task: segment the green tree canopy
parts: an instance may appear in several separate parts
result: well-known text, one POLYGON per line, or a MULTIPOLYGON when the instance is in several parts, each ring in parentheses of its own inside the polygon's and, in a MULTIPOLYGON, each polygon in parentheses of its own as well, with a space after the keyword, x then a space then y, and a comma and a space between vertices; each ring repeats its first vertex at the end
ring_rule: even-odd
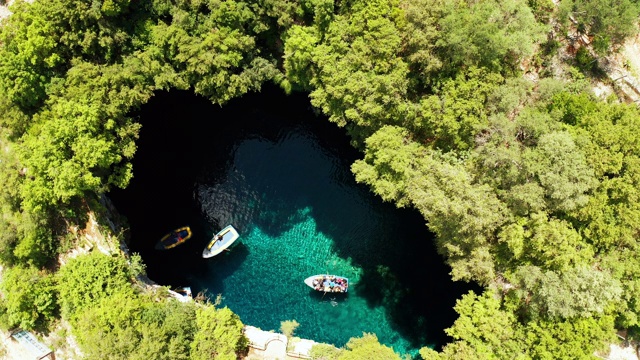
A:
POLYGON ((519 327, 515 317, 512 313, 501 309, 500 300, 489 290, 480 295, 470 292, 456 302, 455 310, 460 315, 451 328, 446 330, 447 334, 455 340, 443 348, 442 352, 438 353, 428 348, 423 348, 420 353, 425 360, 448 359, 525 359, 522 355, 524 349, 522 342, 524 335, 519 327))
POLYGON ((57 294, 54 281, 52 276, 33 267, 28 267, 16 266, 4 270, 0 284, 0 290, 2 293, 7 315, 7 324, 2 324, 7 328, 13 328, 18 327, 29 330, 35 329, 42 330, 47 328, 48 322, 52 321, 57 314, 58 307, 57 302, 57 294))
POLYGON ((438 148, 448 151, 453 149, 462 150, 467 150, 475 146, 475 136, 487 127, 488 112, 486 106, 488 97, 497 87, 502 80, 502 76, 477 68, 472 68, 467 71, 462 72, 454 79, 444 81, 441 87, 436 88, 436 94, 421 99, 413 124, 410 119, 406 119, 407 127, 411 129, 417 138, 438 148))
POLYGON ((412 78, 420 87, 433 85, 435 79, 442 79, 473 67, 481 67, 500 72, 513 72, 522 60, 532 55, 536 45, 544 39, 545 27, 536 21, 526 1, 518 0, 499 1, 489 0, 478 1, 442 0, 407 0, 402 2, 406 17, 406 25, 403 29, 406 55, 413 71, 412 78))
POLYGON ((544 29, 535 19, 525 1, 519 0, 496 1, 492 0, 476 1, 466 1, 449 1, 447 14, 440 22, 442 37, 435 43, 442 49, 440 53, 444 63, 451 69, 462 68, 466 66, 473 65, 499 70, 505 67, 515 68, 522 59, 533 54, 534 46, 543 39, 544 29))
POLYGON ((284 57, 291 60, 286 63, 288 73, 295 73, 297 78, 304 82, 309 75, 300 74, 298 62, 303 61, 301 65, 305 65, 305 59, 311 58, 313 62, 311 84, 314 88, 310 95, 312 104, 328 115, 330 120, 341 126, 347 126, 356 141, 361 141, 382 125, 397 123, 407 110, 403 100, 407 93, 408 82, 407 78, 408 68, 400 56, 401 40, 397 24, 401 20, 397 3, 389 0, 379 0, 372 2, 357 1, 353 3, 349 13, 336 16, 322 36, 322 40, 314 47, 307 45, 315 42, 311 31, 296 31, 289 40, 294 42, 284 57), (304 50, 313 50, 312 55, 305 54, 304 50))
POLYGON ((575 28, 578 34, 584 34, 593 38, 593 46, 596 51, 602 54, 609 52, 612 46, 620 45, 628 36, 637 32, 636 26, 639 13, 638 3, 630 0, 563 0, 560 4, 560 17, 564 22, 566 27, 575 28))
POLYGON ((586 204, 588 200, 587 192, 593 188, 596 184, 592 169, 588 166, 585 157, 576 146, 570 134, 565 132, 552 132, 541 136, 535 148, 523 154, 524 166, 529 176, 533 176, 544 190, 547 207, 552 211, 571 211, 586 204))
POLYGON ((238 316, 227 308, 216 309, 213 305, 197 309, 196 316, 197 331, 191 344, 191 359, 200 360, 216 359, 225 360, 235 360, 237 357, 237 353, 244 351, 248 345, 248 341, 242 333, 243 325, 238 316))
POLYGON ((372 359, 401 360, 400 356, 395 353, 393 349, 379 343, 377 337, 373 334, 364 333, 362 337, 358 338, 352 338, 345 346, 347 350, 343 352, 338 356, 337 360, 349 360, 372 359))
POLYGON ((99 252, 91 252, 91 253, 74 258, 64 265, 57 274, 58 286, 62 314, 68 319, 80 314, 85 310, 94 306, 100 299, 107 298, 115 294, 122 294, 123 297, 134 296, 134 290, 131 284, 131 275, 125 259, 106 255, 99 252))
POLYGON ((109 296, 100 299, 90 307, 77 316, 74 321, 74 334, 85 356, 106 359, 140 359, 185 360, 190 359, 190 344, 193 340, 196 331, 195 316, 197 305, 193 303, 182 303, 175 300, 170 300, 158 302, 145 295, 132 295, 125 292, 117 292, 109 296))
POLYGON ((367 146, 364 159, 356 162, 351 166, 357 181, 368 184, 386 200, 394 200, 398 206, 414 205, 423 215, 429 223, 430 229, 438 235, 438 246, 441 252, 446 255, 451 266, 453 278, 488 282, 496 275, 489 244, 494 240, 494 233, 505 221, 505 208, 488 186, 475 183, 473 177, 459 160, 421 146, 412 140, 408 131, 399 127, 386 126, 367 140, 367 146))
POLYGON ((593 359, 595 350, 606 350, 614 335, 613 326, 613 318, 609 316, 581 318, 561 321, 542 321, 529 323, 526 329, 526 339, 523 345, 527 350, 528 357, 535 359, 593 359))
MULTIPOLYGON (((57 46, 58 36, 51 36, 58 31, 54 24, 46 19, 41 12, 41 5, 30 5, 25 2, 18 2, 17 6, 12 7, 14 14, 0 26, 0 75, 0 87, 10 101, 25 110, 31 110, 41 105, 46 98, 46 88, 50 80, 56 73, 57 68, 63 63, 63 57, 57 52, 61 50, 57 46)), ((14 124, 19 127, 27 124, 14 124)))
MULTIPOLYGON (((189 89, 219 105, 261 87, 265 81, 273 81, 289 91, 309 91, 312 104, 339 126, 345 127, 364 157, 351 166, 358 182, 366 184, 386 201, 417 209, 437 236, 437 250, 446 257, 454 280, 476 281, 489 287, 481 297, 469 293, 455 306, 461 317, 447 332, 455 339, 439 353, 424 348, 425 357, 460 358, 582 358, 590 355, 611 335, 613 326, 637 328, 640 320, 640 278, 638 238, 640 219, 640 114, 635 106, 601 102, 587 92, 590 82, 575 69, 568 69, 566 81, 556 78, 555 68, 546 64, 554 39, 530 62, 547 29, 539 23, 556 16, 549 1, 519 0, 356 0, 343 2, 330 0, 157 0, 137 2, 128 0, 42 0, 31 3, 17 2, 0 29, 0 261, 8 266, 2 308, 4 323, 28 327, 46 323, 55 313, 54 295, 56 290, 63 318, 71 322, 84 355, 97 358, 138 358, 171 359, 208 358, 235 359, 246 345, 240 320, 227 309, 155 301, 131 287, 134 274, 124 259, 96 254, 76 258, 60 268, 53 291, 49 275, 37 280, 35 274, 57 254, 59 239, 74 221, 72 204, 93 194, 129 185, 140 127, 130 115, 158 90, 189 89), (543 78, 527 82, 519 72, 533 69, 543 78)), ((562 0, 558 18, 570 33, 586 34, 600 54, 616 48, 634 29, 639 7, 632 1, 562 0)), ((348 343, 347 349, 324 351, 327 358, 398 358, 394 351, 367 334, 348 343)))
POLYGON ((536 318, 542 317, 551 318, 556 317, 565 318, 588 317, 602 314, 618 301, 622 292, 621 284, 608 273, 585 267, 572 268, 560 273, 552 271, 543 271, 539 268, 532 266, 523 266, 513 276, 511 283, 517 286, 513 291, 513 295, 519 298, 529 316, 536 318))

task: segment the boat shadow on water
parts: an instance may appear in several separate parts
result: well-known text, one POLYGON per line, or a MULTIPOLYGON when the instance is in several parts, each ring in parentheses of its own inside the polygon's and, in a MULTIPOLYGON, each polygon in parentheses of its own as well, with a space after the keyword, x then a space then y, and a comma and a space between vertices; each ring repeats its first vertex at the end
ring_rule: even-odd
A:
POLYGON ((202 258, 199 250, 197 256, 192 255, 191 266, 188 271, 188 279, 194 293, 205 291, 207 296, 223 293, 225 292, 225 287, 224 280, 238 270, 249 255, 249 248, 241 242, 237 242, 228 250, 212 258, 202 258), (196 279, 206 279, 206 285, 196 279))
MULTIPOLYGON (((234 269, 241 265, 244 260, 249 256, 249 247, 240 241, 238 241, 232 245, 232 247, 228 248, 218 255, 211 258, 203 258, 200 263, 204 264, 207 269, 213 266, 219 271, 223 271, 226 273, 228 269, 234 269)), ((229 273, 233 273, 233 271, 228 271, 229 273)))
POLYGON ((320 291, 310 290, 308 295, 313 299, 319 302, 331 302, 334 306, 342 302, 346 301, 348 297, 348 293, 335 293, 329 292, 325 293, 320 291))

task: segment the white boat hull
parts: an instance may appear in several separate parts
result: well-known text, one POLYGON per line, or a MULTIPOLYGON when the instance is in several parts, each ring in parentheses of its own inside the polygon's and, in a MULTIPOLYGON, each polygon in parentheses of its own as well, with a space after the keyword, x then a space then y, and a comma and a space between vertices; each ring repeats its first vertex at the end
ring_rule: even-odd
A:
POLYGON ((239 235, 235 228, 231 225, 229 225, 216 234, 203 251, 202 258, 209 258, 218 255, 228 249, 239 237, 239 235), (221 236, 221 240, 216 240, 216 236, 221 236))
POLYGON ((340 293, 347 293, 350 284, 348 278, 329 274, 319 274, 308 277, 304 281, 304 283, 311 288, 317 291, 323 292, 340 293), (326 279, 327 283, 323 284, 326 279), (316 283, 313 283, 315 279, 316 283))

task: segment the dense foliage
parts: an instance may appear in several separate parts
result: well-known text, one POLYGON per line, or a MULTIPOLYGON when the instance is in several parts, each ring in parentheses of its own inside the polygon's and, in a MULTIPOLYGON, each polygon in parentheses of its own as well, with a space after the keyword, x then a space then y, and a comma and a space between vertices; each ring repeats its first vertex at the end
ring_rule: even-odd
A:
POLYGON ((107 359, 236 359, 236 354, 244 351, 247 344, 242 331, 243 325, 238 317, 227 308, 217 309, 214 305, 191 302, 180 302, 174 299, 157 302, 153 293, 142 293, 132 288, 132 275, 130 267, 122 257, 112 257, 96 252, 70 260, 58 273, 58 288, 63 317, 70 321, 73 327, 73 333, 85 356, 107 359))
POLYGON ((16 266, 6 270, 3 274, 0 289, 6 296, 3 305, 4 315, 0 324, 4 328, 13 328, 18 327, 26 329, 46 330, 49 322, 55 319, 58 310, 57 297, 57 291, 52 276, 32 267, 16 266))
MULTIPOLYGON (((635 105, 599 100, 590 92, 588 78, 553 55, 556 48, 578 49, 578 66, 615 49, 636 30, 639 8, 637 1, 562 0, 558 6, 547 0, 354 0, 345 2, 329 0, 141 0, 36 0, 33 4, 17 1, 0 27, 0 262, 6 266, 0 289, 3 293, 0 319, 5 327, 43 328, 59 315, 70 322, 85 355, 98 358, 232 358, 245 347, 239 319, 228 310, 167 301, 157 302, 133 288, 130 266, 120 258, 94 254, 71 261, 53 276, 49 270, 71 226, 80 225, 83 201, 130 182, 140 125, 127 115, 150 99, 156 90, 189 89, 221 105, 272 80, 286 91, 308 91, 311 103, 349 133, 364 157, 351 165, 355 178, 390 203, 419 210, 436 236, 438 249, 450 266, 453 280, 475 281, 485 286, 483 294, 466 294, 455 307, 460 317, 447 332, 453 340, 439 352, 426 348, 420 352, 424 358, 587 358, 611 339, 616 328, 637 336, 640 328, 640 144, 640 112, 635 105)), ((352 340, 345 349, 318 348, 320 356, 333 359, 398 358, 393 350, 380 345, 373 334, 352 340)))
POLYGON ((312 347, 310 354, 311 358, 315 360, 351 360, 372 359, 401 360, 400 356, 394 353, 393 349, 379 343, 377 337, 373 334, 364 333, 362 337, 358 338, 352 338, 342 350, 326 344, 319 344, 312 347))

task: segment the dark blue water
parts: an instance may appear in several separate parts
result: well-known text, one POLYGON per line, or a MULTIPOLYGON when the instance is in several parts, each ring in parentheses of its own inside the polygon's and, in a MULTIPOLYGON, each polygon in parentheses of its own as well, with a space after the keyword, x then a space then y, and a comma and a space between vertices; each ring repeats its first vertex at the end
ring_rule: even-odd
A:
POLYGON ((136 115, 143 126, 134 165, 134 178, 128 190, 112 192, 111 198, 130 224, 130 249, 142 255, 150 278, 164 286, 192 286, 193 292, 204 291, 211 297, 221 294, 223 302, 241 317, 243 322, 267 330, 278 330, 281 321, 295 319, 301 324, 296 332, 298 336, 342 346, 352 337, 371 332, 399 353, 413 353, 422 346, 438 347, 448 340, 442 330, 453 323, 455 299, 470 288, 467 284, 450 282, 447 268, 436 252, 424 219, 414 210, 399 210, 372 194, 367 187, 356 183, 348 167, 361 155, 351 147, 344 131, 313 113, 305 96, 285 96, 274 88, 267 88, 260 94, 248 95, 221 108, 186 92, 159 93, 136 115), (352 285, 348 295, 325 295, 311 291, 302 280, 316 273, 333 273, 351 278, 352 285), (240 243, 229 252, 210 259, 202 259, 201 254, 213 234, 230 223, 240 232, 240 243), (190 225, 195 235, 186 243, 168 251, 154 251, 154 245, 166 232, 185 225, 190 225))

